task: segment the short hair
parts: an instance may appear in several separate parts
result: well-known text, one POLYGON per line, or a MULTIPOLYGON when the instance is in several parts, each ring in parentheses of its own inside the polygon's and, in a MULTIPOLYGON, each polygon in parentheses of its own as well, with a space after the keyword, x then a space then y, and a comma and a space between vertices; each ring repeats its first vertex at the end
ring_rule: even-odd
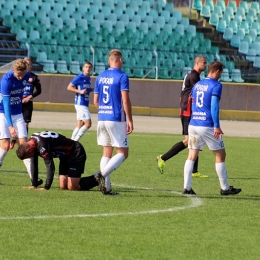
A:
POLYGON ((208 73, 211 73, 217 71, 217 70, 222 71, 223 71, 224 67, 224 66, 221 62, 217 61, 214 61, 210 63, 208 67, 208 73))
POLYGON ((16 152, 18 158, 22 160, 26 158, 27 151, 29 146, 27 143, 22 143, 24 144, 20 144, 17 149, 16 152))
POLYGON ((13 66, 13 70, 15 71, 19 71, 23 72, 27 70, 27 64, 25 60, 23 59, 18 59, 16 60, 15 61, 13 66))
POLYGON ((118 49, 114 49, 110 51, 108 55, 109 59, 112 60, 119 60, 117 59, 122 58, 122 54, 118 49))
POLYGON ((200 55, 198 57, 197 55, 194 59, 194 64, 195 64, 201 60, 201 59, 205 59, 206 61, 206 58, 204 56, 200 55))
POLYGON ((88 61, 85 61, 83 65, 84 66, 86 64, 91 65, 89 66, 93 67, 92 63, 88 61))

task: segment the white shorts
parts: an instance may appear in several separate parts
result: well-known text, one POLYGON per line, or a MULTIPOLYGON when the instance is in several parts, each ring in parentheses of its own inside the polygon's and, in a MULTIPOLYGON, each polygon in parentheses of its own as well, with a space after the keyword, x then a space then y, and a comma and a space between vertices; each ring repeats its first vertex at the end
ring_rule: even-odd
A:
POLYGON ((127 126, 126 122, 103 121, 98 121, 97 130, 97 139, 98 145, 105 146, 109 146, 121 148, 126 148, 129 146, 128 139, 128 135, 126 134, 127 130, 127 126))
POLYGON ((224 149, 225 148, 223 139, 218 138, 217 140, 214 136, 214 128, 212 127, 205 127, 195 126, 189 125, 188 131, 189 135, 188 148, 200 150, 203 150, 205 143, 211 151, 224 149))
MULTIPOLYGON (((16 129, 18 138, 27 138, 28 134, 27 133, 26 126, 24 120, 22 112, 21 114, 16 115, 12 115, 11 117, 13 125, 14 128, 16 129)), ((12 138, 11 137, 7 123, 4 113, 0 113, 0 139, 8 138, 12 138)))
POLYGON ((91 117, 88 107, 81 105, 75 105, 75 107, 77 114, 77 120, 81 120, 85 121, 86 120, 90 120, 91 118, 91 117))

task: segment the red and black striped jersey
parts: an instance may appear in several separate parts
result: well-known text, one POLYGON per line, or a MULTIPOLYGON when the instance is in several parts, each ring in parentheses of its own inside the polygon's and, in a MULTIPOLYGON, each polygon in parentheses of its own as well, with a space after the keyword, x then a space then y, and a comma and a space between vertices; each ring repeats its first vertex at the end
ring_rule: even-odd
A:
POLYGON ((191 116, 191 91, 193 87, 200 79, 200 74, 194 69, 186 75, 183 82, 182 89, 180 97, 180 115, 185 116, 191 116))

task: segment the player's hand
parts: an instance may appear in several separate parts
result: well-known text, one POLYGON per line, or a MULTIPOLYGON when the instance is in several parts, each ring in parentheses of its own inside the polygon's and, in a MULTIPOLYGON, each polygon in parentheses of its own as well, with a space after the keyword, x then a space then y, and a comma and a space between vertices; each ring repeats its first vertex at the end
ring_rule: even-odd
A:
POLYGON ((88 92, 86 91, 88 90, 84 89, 80 91, 81 92, 79 93, 84 95, 88 92))
POLYGON ((23 186, 23 189, 36 189, 36 187, 34 186, 23 186))
POLYGON ((134 131, 133 122, 128 122, 127 127, 127 134, 126 132, 127 135, 131 133, 132 133, 133 129, 134 131))
POLYGON ((17 139, 18 138, 16 129, 12 126, 7 127, 9 128, 9 130, 10 134, 13 139, 17 139))
POLYGON ((214 128, 214 136, 217 140, 218 138, 222 139, 222 135, 224 134, 222 130, 220 129, 222 128, 214 128))

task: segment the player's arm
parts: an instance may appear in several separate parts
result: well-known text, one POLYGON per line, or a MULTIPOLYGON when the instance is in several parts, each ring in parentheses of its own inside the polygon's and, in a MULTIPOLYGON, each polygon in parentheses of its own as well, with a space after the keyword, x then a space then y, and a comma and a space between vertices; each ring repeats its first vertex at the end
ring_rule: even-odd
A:
POLYGON ((33 157, 31 159, 31 163, 33 163, 33 169, 31 179, 32 177, 32 185, 35 189, 38 185, 38 156, 37 152, 35 152, 33 157))
POLYGON ((99 102, 98 101, 99 97, 98 93, 94 93, 93 103, 98 110, 99 106, 99 102))
POLYGON ((121 91, 122 95, 122 97, 123 107, 126 115, 128 127, 127 132, 127 134, 129 134, 133 131, 134 127, 133 126, 132 109, 131 103, 129 95, 129 92, 127 91, 121 91))
POLYGON ((72 83, 70 83, 67 88, 67 90, 77 94, 81 94, 85 95, 87 91, 85 90, 87 89, 80 90, 75 87, 72 83))
POLYGON ((48 157, 44 159, 44 160, 46 167, 46 174, 47 174, 46 178, 46 182, 44 188, 45 190, 49 190, 51 187, 53 180, 55 171, 55 167, 54 163, 53 158, 50 158, 48 157))
POLYGON ((39 78, 36 76, 35 75, 34 86, 36 90, 36 92, 35 90, 32 94, 32 98, 34 98, 41 94, 42 88, 41 89, 41 84, 39 78))
POLYGON ((214 95, 212 95, 211 102, 211 114, 214 125, 214 137, 216 138, 221 137, 223 133, 220 127, 219 114, 219 102, 220 100, 218 96, 214 95))

